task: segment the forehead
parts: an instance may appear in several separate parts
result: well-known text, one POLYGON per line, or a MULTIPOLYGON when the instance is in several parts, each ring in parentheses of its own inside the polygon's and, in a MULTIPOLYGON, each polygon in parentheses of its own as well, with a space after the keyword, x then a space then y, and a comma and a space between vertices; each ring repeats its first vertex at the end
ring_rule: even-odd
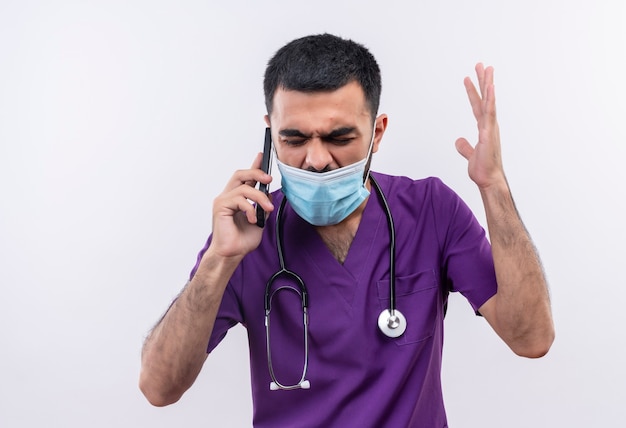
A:
POLYGON ((370 114, 363 89, 357 82, 351 82, 334 91, 312 92, 304 92, 279 88, 275 93, 273 101, 273 108, 270 118, 273 127, 301 129, 305 127, 328 127, 332 128, 339 125, 348 125, 357 126, 364 121, 369 121, 370 114))

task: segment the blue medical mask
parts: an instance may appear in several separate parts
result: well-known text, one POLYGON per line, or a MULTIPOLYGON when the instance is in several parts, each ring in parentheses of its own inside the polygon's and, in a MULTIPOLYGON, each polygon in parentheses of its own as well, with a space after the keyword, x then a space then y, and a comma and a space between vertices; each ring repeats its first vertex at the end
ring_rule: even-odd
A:
POLYGON ((318 226, 324 226, 338 224, 350 214, 368 197, 370 193, 365 186, 365 177, 370 174, 365 172, 365 167, 370 156, 375 133, 373 132, 367 156, 362 160, 350 165, 330 171, 321 173, 309 171, 287 165, 277 159, 277 163, 281 176, 282 191, 291 205, 298 215, 311 224, 318 226))

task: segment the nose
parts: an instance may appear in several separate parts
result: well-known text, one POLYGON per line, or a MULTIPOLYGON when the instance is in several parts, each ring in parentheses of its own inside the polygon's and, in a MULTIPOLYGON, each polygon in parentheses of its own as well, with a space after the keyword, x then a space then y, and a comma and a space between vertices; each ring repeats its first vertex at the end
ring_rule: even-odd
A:
POLYGON ((313 138, 307 145, 307 150, 304 168, 307 169, 317 171, 319 172, 329 170, 332 161, 332 157, 325 144, 318 138, 313 138))

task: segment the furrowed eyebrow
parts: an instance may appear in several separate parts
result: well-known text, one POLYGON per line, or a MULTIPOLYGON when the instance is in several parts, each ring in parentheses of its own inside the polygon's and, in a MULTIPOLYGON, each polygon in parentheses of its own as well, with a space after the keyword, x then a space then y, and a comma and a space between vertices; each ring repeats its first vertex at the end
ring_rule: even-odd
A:
MULTIPOLYGON (((329 134, 319 136, 324 139, 331 139, 344 136, 352 133, 356 131, 356 127, 343 127, 332 130, 329 134)), ((279 135, 283 137, 311 138, 311 135, 304 134, 303 132, 297 129, 284 129, 279 131, 279 135)))
POLYGON ((329 139, 331 139, 344 136, 351 133, 355 132, 356 128, 354 127, 343 127, 331 131, 329 134, 322 136, 322 138, 329 139))
POLYGON ((279 131, 279 135, 285 137, 295 137, 306 138, 310 138, 310 135, 306 135, 300 131, 296 129, 284 129, 279 131))

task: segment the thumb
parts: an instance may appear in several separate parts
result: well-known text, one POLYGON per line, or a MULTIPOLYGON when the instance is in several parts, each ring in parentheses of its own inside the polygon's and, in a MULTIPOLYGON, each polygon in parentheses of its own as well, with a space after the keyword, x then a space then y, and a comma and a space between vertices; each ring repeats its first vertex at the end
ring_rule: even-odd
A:
POLYGON ((455 146, 457 150, 465 159, 469 160, 472 155, 474 151, 474 149, 468 141, 464 138, 458 138, 455 143, 455 146))

